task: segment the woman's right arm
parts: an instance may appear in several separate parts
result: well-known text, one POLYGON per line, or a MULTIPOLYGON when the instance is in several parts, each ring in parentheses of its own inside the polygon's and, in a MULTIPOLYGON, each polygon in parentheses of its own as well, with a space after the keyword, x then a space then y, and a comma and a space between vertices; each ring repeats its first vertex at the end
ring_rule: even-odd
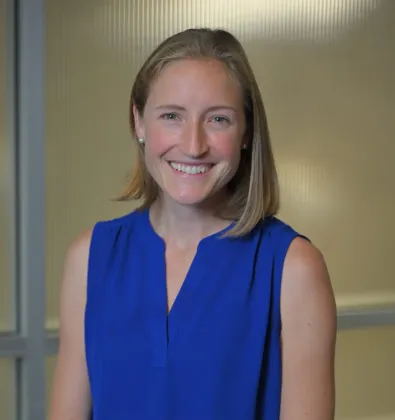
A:
POLYGON ((67 253, 64 270, 60 298, 60 344, 52 391, 49 420, 86 420, 90 419, 91 406, 89 385, 85 355, 84 334, 84 320, 89 250, 91 238, 91 232, 87 232, 79 237, 70 247, 67 253))

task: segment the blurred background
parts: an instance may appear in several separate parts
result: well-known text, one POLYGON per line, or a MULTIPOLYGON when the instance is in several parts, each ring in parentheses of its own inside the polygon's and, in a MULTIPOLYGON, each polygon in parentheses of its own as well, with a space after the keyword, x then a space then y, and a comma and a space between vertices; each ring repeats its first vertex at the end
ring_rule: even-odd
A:
POLYGON ((100 219, 116 217, 132 210, 135 203, 117 204, 111 201, 121 191, 133 160, 133 149, 128 127, 128 99, 135 74, 152 49, 167 36, 194 25, 224 28, 234 33, 245 47, 258 80, 266 108, 282 189, 282 205, 280 217, 311 238, 326 256, 340 313, 336 366, 337 398, 337 420, 395 420, 395 270, 394 266, 395 210, 395 1, 389 0, 186 0, 0 0, 0 420, 41 420, 45 417, 58 343, 58 296, 65 252, 74 237, 100 219))

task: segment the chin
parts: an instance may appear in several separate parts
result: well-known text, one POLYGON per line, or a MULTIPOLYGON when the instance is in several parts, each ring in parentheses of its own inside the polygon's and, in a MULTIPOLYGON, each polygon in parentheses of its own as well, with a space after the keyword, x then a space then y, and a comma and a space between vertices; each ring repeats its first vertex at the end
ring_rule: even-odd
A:
POLYGON ((212 195, 208 193, 195 191, 195 192, 189 191, 191 192, 186 192, 180 193, 175 191, 171 192, 169 191, 167 194, 172 200, 178 204, 186 206, 198 206, 208 200, 212 195))
POLYGON ((171 196, 172 200, 175 202, 180 205, 189 206, 198 206, 200 205, 207 200, 208 197, 204 196, 171 196))

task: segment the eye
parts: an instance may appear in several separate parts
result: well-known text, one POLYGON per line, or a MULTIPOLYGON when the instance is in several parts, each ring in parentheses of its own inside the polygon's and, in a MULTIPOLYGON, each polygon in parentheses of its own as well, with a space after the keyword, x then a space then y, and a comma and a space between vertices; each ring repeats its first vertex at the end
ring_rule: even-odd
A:
POLYGON ((226 124, 230 123, 230 121, 227 117, 221 116, 216 116, 211 119, 214 122, 222 124, 226 124))
POLYGON ((173 120, 177 119, 177 114, 173 113, 166 113, 161 115, 161 118, 167 120, 173 120))

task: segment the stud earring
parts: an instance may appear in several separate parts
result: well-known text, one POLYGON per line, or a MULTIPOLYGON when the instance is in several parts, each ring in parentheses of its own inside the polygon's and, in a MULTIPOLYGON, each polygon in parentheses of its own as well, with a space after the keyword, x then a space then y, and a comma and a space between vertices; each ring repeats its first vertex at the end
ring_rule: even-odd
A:
POLYGON ((245 144, 242 146, 242 150, 247 150, 248 148, 247 144, 245 144))
POLYGON ((138 141, 141 145, 144 145, 145 141, 144 138, 139 138, 138 141))

